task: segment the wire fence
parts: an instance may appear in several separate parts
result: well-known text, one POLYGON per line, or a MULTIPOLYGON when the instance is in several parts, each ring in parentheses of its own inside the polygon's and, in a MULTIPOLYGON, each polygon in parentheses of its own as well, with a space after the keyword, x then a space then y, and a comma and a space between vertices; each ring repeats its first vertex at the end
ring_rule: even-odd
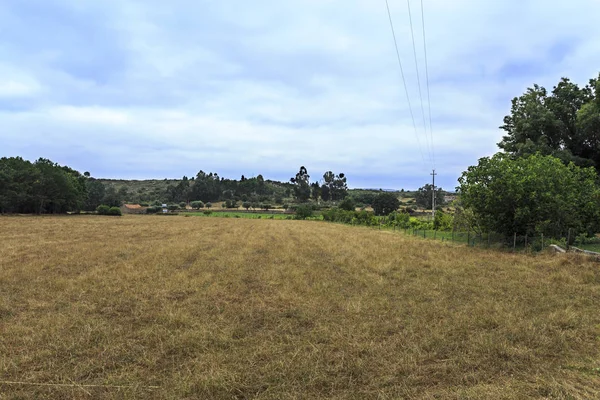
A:
POLYGON ((424 238, 457 243, 462 243, 474 247, 479 247, 518 252, 537 252, 542 250, 553 244, 561 247, 566 250, 575 245, 583 249, 594 251, 600 251, 600 244, 592 243, 579 243, 569 230, 566 235, 559 237, 549 237, 542 235, 536 236, 515 234, 508 236, 501 234, 491 232, 485 233, 476 232, 450 231, 444 231, 408 228, 410 229, 400 229, 406 234, 424 238))

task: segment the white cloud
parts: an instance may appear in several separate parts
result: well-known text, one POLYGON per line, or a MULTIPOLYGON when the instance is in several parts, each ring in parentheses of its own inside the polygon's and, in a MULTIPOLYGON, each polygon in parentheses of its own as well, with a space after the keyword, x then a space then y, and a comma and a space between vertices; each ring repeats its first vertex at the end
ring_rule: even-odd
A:
MULTIPOLYGON (((36 48, 24 39, 22 45, 4 51, 0 38, 0 55, 6 64, 0 84, 0 123, 3 139, 13 140, 0 156, 29 154, 59 159, 66 164, 80 162, 72 153, 75 145, 92 165, 75 167, 113 176, 178 176, 202 169, 251 174, 268 172, 290 177, 301 163, 318 171, 330 169, 364 177, 361 186, 411 186, 429 179, 428 140, 424 133, 405 1, 390 1, 420 142, 419 148, 398 70, 384 2, 324 0, 200 2, 182 1, 165 2, 124 0, 95 3, 62 4, 61 13, 43 18, 68 19, 69 12, 95 20, 84 37, 105 37, 103 42, 87 43, 88 48, 65 59, 61 46, 75 46, 66 37, 46 32, 54 41, 53 48, 36 48), (10 99, 35 99, 14 111, 10 99), (94 57, 97 43, 103 45, 102 56, 91 62, 85 57, 94 57)), ((424 0, 427 34, 435 153, 442 186, 453 187, 460 172, 480 157, 493 153, 503 133, 497 129, 510 107, 510 100, 535 82, 551 87, 564 75, 582 84, 597 74, 600 63, 600 2, 583 0, 549 4, 540 0, 499 2, 424 0)), ((425 76, 421 32, 420 1, 411 1, 421 79, 425 76)), ((27 22, 27 16, 13 0, 14 12, 7 13, 27 22)))

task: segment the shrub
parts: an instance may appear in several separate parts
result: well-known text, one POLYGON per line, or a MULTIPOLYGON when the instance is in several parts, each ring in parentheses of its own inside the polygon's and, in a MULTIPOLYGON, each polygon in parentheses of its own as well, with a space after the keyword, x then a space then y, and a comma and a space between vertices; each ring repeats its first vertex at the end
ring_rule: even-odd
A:
POLYGON ((251 209, 252 203, 248 201, 244 201, 241 206, 247 210, 249 210, 250 207, 251 209))
POLYGON ((350 197, 348 197, 342 201, 339 205, 339 208, 343 210, 350 211, 354 211, 356 207, 355 200, 350 197))
POLYGON ((261 207, 263 209, 266 211, 267 211, 272 208, 271 204, 267 204, 269 203, 265 204, 262 204, 261 207))
POLYGON ((197 210, 204 207, 204 203, 201 201, 192 201, 190 204, 193 209, 197 209, 197 210))
POLYGON ((212 213, 212 211, 210 210, 206 210, 202 212, 204 213, 203 214, 208 216, 209 215, 213 214, 212 213))
POLYGON ((122 214, 122 212, 120 208, 118 207, 111 207, 108 212, 108 215, 119 216, 123 215, 122 214))
POLYGON ((185 202, 181 202, 180 201, 179 206, 181 209, 185 209, 187 204, 185 202))
POLYGON ((140 205, 142 207, 148 207, 149 205, 149 203, 145 202, 141 202, 140 205))
POLYGON ((309 205, 301 205, 296 207, 296 213, 295 218, 299 220, 305 220, 305 219, 313 216, 313 208, 309 205))
POLYGON ((159 207, 149 207, 146 209, 146 213, 149 214, 153 214, 157 213, 162 209, 159 207))
POLYGON ((99 205, 96 210, 99 215, 109 215, 110 207, 106 205, 99 205))
POLYGON ((224 204, 224 208, 237 208, 237 202, 235 200, 229 199, 227 200, 222 204, 224 204))
POLYGON ((212 207, 212 203, 211 202, 207 202, 205 205, 206 208, 210 209, 212 207))
POLYGON ((179 209, 179 206, 177 205, 170 205, 167 207, 169 211, 175 211, 179 209))

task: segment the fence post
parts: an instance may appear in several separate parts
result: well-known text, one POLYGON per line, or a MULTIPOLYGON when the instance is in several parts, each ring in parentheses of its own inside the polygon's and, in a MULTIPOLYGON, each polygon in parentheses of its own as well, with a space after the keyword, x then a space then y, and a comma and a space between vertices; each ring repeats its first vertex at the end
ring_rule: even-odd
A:
POLYGON ((527 240, 528 238, 526 233, 525 238, 525 250, 527 253, 527 240))
POLYGON ((468 232, 467 243, 467 245, 470 246, 470 229, 468 232))
POLYGON ((568 230, 567 243, 566 248, 567 246, 567 250, 569 250, 570 246, 571 229, 570 227, 568 230))
POLYGON ((513 244, 513 252, 517 251, 516 250, 516 237, 517 235, 515 231, 514 235, 513 244))
POLYGON ((426 231, 424 228, 423 233, 423 237, 426 238, 426 231))
POLYGON ((487 238, 488 240, 487 239, 488 248, 490 248, 490 232, 488 232, 488 236, 487 238))
POLYGON ((541 249, 543 252, 544 246, 544 236, 542 232, 541 237, 541 249))
POLYGON ((454 242, 454 228, 452 231, 451 241, 454 242))

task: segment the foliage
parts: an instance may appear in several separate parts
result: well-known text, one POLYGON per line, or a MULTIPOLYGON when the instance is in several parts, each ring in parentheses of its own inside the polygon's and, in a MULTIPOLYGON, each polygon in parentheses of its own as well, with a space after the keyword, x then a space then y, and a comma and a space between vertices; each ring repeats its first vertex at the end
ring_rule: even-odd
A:
POLYGON ((241 206, 247 210, 252 207, 252 203, 248 201, 244 201, 241 206))
POLYGON ((211 202, 207 202, 205 205, 206 208, 210 209, 212 207, 212 203, 211 202))
MULTIPOLYGON (((422 187, 418 189, 415 195, 415 201, 418 206, 424 209, 432 209, 433 189, 433 185, 427 184, 422 187)), ((436 207, 444 204, 444 195, 443 191, 441 187, 436 187, 435 196, 435 201, 436 207)))
POLYGON ((596 183, 597 176, 594 169, 577 167, 572 163, 565 165, 557 158, 538 154, 515 159, 500 153, 490 158, 481 158, 478 165, 470 167, 459 178, 462 206, 471 209, 483 229, 509 235, 515 232, 519 235, 543 235, 553 237, 563 236, 569 228, 578 233, 594 234, 600 227, 600 191, 596 183))
POLYGON ((382 192, 377 195, 373 201, 372 205, 375 215, 381 216, 383 215, 387 215, 394 211, 398 209, 400 205, 400 201, 394 193, 386 192, 382 192))
POLYGON ((335 222, 348 224, 359 225, 372 226, 380 224, 377 219, 372 212, 362 211, 350 211, 344 210, 340 208, 335 207, 328 210, 323 211, 322 216, 325 221, 335 222))
POLYGON ((301 202, 306 202, 310 197, 311 191, 309 183, 310 176, 308 174, 307 169, 303 166, 301 166, 299 171, 294 177, 290 179, 290 182, 294 184, 294 191, 296 199, 301 202))
POLYGON ((566 163, 573 161, 576 165, 584 167, 593 166, 600 171, 600 79, 592 79, 582 88, 563 77, 550 93, 543 87, 536 85, 529 89, 521 96, 513 98, 510 115, 505 116, 502 128, 507 134, 498 145, 509 154, 516 156, 524 156, 538 153, 558 157, 566 163))
POLYGON ((434 229, 443 231, 447 231, 452 230, 454 219, 452 214, 446 213, 440 209, 436 210, 433 225, 434 229))
POLYGON ((123 215, 122 214, 122 212, 120 208, 118 207, 110 207, 110 208, 108 211, 108 215, 119 216, 123 215))
POLYGON ((347 195, 347 179, 344 173, 335 174, 331 171, 327 171, 323 176, 323 186, 327 188, 325 191, 321 191, 322 200, 326 201, 330 200, 334 201, 338 201, 344 199, 347 195))
POLYGON ((296 207, 295 212, 295 219, 303 220, 313 216, 313 210, 312 206, 308 205, 301 205, 296 207))
POLYGON ((0 213, 64 213, 68 211, 77 211, 83 208, 87 199, 87 191, 86 182, 88 178, 76 171, 68 167, 56 164, 49 160, 41 158, 33 163, 18 157, 0 159, 0 213))
POLYGON ((162 208, 160 207, 153 206, 151 207, 146 208, 145 212, 148 214, 155 214, 159 212, 161 212, 162 208))
POLYGON ((212 213, 212 211, 210 210, 206 210, 202 212, 204 213, 203 214, 208 216, 209 215, 213 214, 212 213))
POLYGON ((107 205, 99 205, 96 210, 96 212, 100 215, 109 215, 109 214, 111 207, 110 207, 107 205))
POLYGON ((204 207, 204 203, 201 201, 192 201, 190 204, 192 208, 197 210, 204 207))
POLYGON ((349 197, 346 197, 341 203, 340 201, 339 208, 340 208, 347 211, 354 211, 356 207, 356 204, 353 198, 349 197))
POLYGON ((175 211, 179 209, 179 206, 175 204, 171 204, 173 205, 168 205, 167 209, 170 211, 175 211))

